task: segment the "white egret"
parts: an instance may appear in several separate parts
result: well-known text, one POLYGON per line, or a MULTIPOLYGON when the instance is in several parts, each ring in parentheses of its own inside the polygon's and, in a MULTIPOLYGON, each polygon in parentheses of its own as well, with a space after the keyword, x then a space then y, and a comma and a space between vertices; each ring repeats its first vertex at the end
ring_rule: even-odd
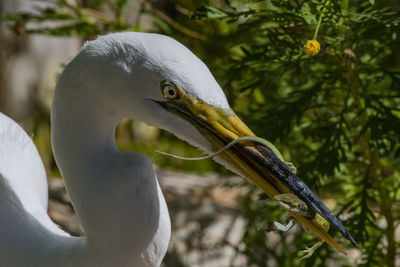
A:
MULTIPOLYGON (((56 86, 51 116, 52 142, 55 158, 77 214, 85 231, 86 237, 71 237, 56 226, 47 215, 47 189, 45 172, 39 156, 31 140, 18 124, 0 113, 0 266, 14 267, 19 266, 159 266, 165 254, 170 236, 170 220, 165 202, 150 160, 145 155, 135 152, 120 152, 115 145, 115 128, 122 118, 129 117, 166 130, 209 153, 217 150, 238 137, 254 135, 230 108, 221 89, 204 63, 177 41, 163 35, 127 32, 106 35, 85 44, 80 53, 67 65, 56 86)), ((252 181, 272 197, 278 194, 293 192, 311 208, 320 214, 354 243, 354 241, 338 220, 308 188, 268 147, 248 141, 244 144, 237 144, 214 159, 252 181)), ((311 216, 305 216, 288 209, 294 217, 319 237, 337 249, 342 250, 311 216)))

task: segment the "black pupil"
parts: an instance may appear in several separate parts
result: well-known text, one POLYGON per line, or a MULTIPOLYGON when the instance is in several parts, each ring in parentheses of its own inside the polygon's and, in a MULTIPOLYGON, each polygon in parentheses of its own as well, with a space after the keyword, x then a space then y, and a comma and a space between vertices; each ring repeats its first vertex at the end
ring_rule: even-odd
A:
POLYGON ((175 95, 175 91, 173 89, 169 89, 168 92, 168 93, 170 96, 174 96, 175 95))

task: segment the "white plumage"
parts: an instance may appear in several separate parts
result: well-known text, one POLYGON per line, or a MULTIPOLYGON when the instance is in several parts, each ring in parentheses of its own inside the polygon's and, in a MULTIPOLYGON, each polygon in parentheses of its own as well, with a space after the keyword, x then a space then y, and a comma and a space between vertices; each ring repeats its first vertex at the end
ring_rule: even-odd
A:
POLYGON ((166 205, 150 160, 138 152, 121 152, 116 148, 114 139, 115 127, 122 118, 129 117, 167 130, 208 152, 211 146, 205 137, 189 122, 162 108, 157 102, 166 101, 160 90, 160 80, 171 80, 188 93, 209 104, 219 108, 229 108, 224 94, 206 66, 184 46, 169 37, 154 34, 136 33, 116 33, 100 37, 96 40, 86 43, 83 49, 65 69, 56 87, 52 110, 52 143, 55 157, 76 211, 86 233, 86 237, 71 237, 56 226, 47 216, 47 187, 45 171, 37 151, 29 137, 17 123, 0 113, 0 266, 14 267, 41 266, 159 266, 166 252, 170 235, 170 221, 166 205))

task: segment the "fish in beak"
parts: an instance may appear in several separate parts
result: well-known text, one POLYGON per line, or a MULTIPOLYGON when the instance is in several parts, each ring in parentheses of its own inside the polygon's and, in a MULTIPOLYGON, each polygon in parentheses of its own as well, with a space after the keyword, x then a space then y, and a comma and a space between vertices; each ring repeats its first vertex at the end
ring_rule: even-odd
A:
MULTIPOLYGON (((270 198, 275 199, 275 196, 290 193, 296 196, 308 206, 314 212, 314 216, 309 216, 295 212, 290 209, 286 209, 293 217, 316 236, 344 254, 347 254, 326 231, 316 219, 315 213, 317 213, 327 221, 347 238, 353 245, 357 246, 357 243, 340 222, 325 205, 311 190, 276 153, 278 153, 273 147, 251 141, 236 143, 236 144, 217 156, 216 160, 242 176, 249 180, 265 192, 270 198)), ((165 109, 177 115, 186 120, 196 127, 201 134, 212 144, 212 149, 214 152, 219 150, 234 140, 241 137, 252 136, 256 136, 231 109, 220 109, 195 98, 174 85, 177 94, 171 99, 159 102, 165 109)))

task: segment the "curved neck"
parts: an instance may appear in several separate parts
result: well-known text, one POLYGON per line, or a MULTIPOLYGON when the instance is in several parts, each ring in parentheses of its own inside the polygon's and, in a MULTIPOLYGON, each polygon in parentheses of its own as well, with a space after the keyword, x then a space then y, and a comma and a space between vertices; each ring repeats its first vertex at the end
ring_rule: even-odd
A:
POLYGON ((102 221, 98 221, 98 217, 103 215, 100 203, 98 197, 107 195, 107 188, 102 188, 101 185, 106 186, 107 178, 108 173, 112 173, 112 166, 110 163, 113 157, 118 157, 119 154, 114 141, 114 133, 118 120, 115 115, 98 102, 96 96, 90 101, 84 101, 91 97, 84 95, 75 96, 72 92, 71 88, 56 88, 51 116, 52 143, 54 156, 64 181, 67 190, 71 197, 71 201, 81 222, 86 234, 89 238, 101 236, 106 232, 102 229, 98 229, 102 221))
MULTIPOLYGON (((123 117, 115 103, 115 99, 105 93, 106 84, 74 84, 67 80, 71 76, 67 75, 61 78, 55 90, 52 112, 52 142, 54 155, 74 207, 87 236, 86 248, 89 262, 99 262, 106 267, 105 261, 116 266, 123 266, 127 262, 145 266, 144 261, 148 261, 146 254, 160 231, 160 220, 165 220, 165 215, 162 214, 160 206, 165 204, 150 160, 143 155, 135 152, 122 153, 115 146, 115 130, 118 123, 123 117)), ((164 247, 153 253, 162 258, 165 252, 164 247)), ((150 262, 155 263, 160 258, 154 258, 150 262)))
POLYGON ((70 169, 75 171, 77 167, 81 165, 86 166, 89 159, 96 160, 96 164, 100 160, 105 159, 106 155, 118 152, 115 142, 115 130, 121 118, 118 114, 102 104, 95 98, 91 98, 83 95, 68 97, 62 96, 60 100, 56 91, 52 112, 52 142, 56 159, 62 161, 60 169, 70 169), (59 147, 61 151, 58 153, 59 147), (86 101, 84 99, 91 99, 86 101))

